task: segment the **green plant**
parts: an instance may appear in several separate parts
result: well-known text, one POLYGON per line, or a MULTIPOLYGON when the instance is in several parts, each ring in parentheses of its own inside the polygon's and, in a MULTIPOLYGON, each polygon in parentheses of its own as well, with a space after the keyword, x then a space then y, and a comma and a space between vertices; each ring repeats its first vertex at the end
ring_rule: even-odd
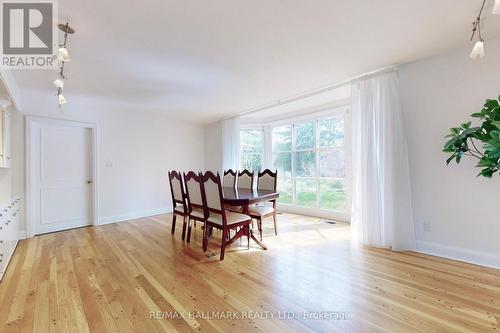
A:
POLYGON ((445 137, 450 139, 445 143, 443 152, 452 153, 446 162, 448 164, 454 160, 459 164, 463 156, 469 156, 478 160, 477 167, 482 169, 477 176, 482 176, 490 178, 494 174, 500 171, 500 95, 497 100, 493 100, 487 99, 482 110, 478 113, 474 113, 470 116, 482 120, 481 126, 477 127, 471 127, 471 122, 464 123, 459 126, 450 129, 451 133, 445 137), (479 142, 483 143, 480 146, 479 142))

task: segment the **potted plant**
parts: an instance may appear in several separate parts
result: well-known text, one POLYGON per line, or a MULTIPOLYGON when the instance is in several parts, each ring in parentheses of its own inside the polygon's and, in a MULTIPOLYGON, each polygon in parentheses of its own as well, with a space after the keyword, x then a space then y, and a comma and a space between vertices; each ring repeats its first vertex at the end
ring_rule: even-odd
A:
POLYGON ((451 154, 446 161, 447 165, 454 160, 459 164, 463 156, 468 156, 478 160, 477 167, 482 169, 477 176, 481 176, 490 178, 496 173, 500 173, 500 95, 497 100, 493 100, 487 99, 482 110, 470 116, 476 118, 482 121, 481 125, 477 127, 472 127, 472 122, 463 123, 458 127, 450 128, 450 134, 445 137, 450 139, 445 143, 443 151, 451 154))

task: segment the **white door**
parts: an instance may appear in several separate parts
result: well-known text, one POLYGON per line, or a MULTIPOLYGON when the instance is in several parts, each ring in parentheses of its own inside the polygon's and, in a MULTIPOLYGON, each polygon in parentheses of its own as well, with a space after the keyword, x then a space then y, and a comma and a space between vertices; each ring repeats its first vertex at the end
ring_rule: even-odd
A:
POLYGON ((92 195, 93 191, 92 163, 93 159, 92 146, 92 129, 73 122, 42 120, 32 122, 29 127, 30 145, 29 149, 30 155, 30 199, 31 233, 33 235, 91 225, 93 221, 92 195))

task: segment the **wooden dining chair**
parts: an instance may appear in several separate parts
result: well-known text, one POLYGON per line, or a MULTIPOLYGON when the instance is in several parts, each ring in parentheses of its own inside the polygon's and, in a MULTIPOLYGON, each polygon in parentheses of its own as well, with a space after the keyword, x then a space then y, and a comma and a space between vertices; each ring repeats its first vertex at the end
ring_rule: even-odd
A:
POLYGON ((236 187, 237 176, 237 172, 231 169, 224 171, 222 183, 223 188, 224 187, 236 187))
MULTIPOLYGON (((253 206, 249 208, 249 214, 252 218, 257 220, 258 228, 261 242, 263 233, 262 230, 262 220, 272 215, 274 224, 275 235, 277 235, 276 204, 276 198, 270 201, 273 205, 267 205, 265 204, 253 206)), ((257 190, 267 190, 276 192, 277 184, 277 170, 274 172, 268 169, 266 169, 258 174, 257 185, 257 190)))
POLYGON ((191 220, 198 221, 202 222, 204 224, 206 220, 205 212, 203 204, 202 195, 202 177, 201 173, 196 173, 190 170, 187 174, 183 174, 185 185, 188 210, 188 222, 187 241, 190 242, 191 232, 191 220))
POLYGON ((172 225, 171 233, 174 234, 177 215, 182 216, 183 218, 183 225, 182 238, 184 241, 186 229, 186 219, 189 215, 186 201, 186 196, 183 181, 180 172, 174 171, 169 171, 168 174, 170 185, 171 191, 173 212, 172 225))
POLYGON ((254 171, 250 172, 250 171, 245 169, 245 170, 238 172, 238 175, 237 188, 246 189, 253 189, 254 177, 254 171))
POLYGON ((249 226, 251 222, 251 217, 247 215, 235 212, 227 211, 224 206, 224 202, 220 176, 208 171, 203 175, 202 180, 203 184, 202 189, 202 197, 207 217, 207 218, 204 230, 203 250, 206 251, 208 247, 208 237, 213 227, 222 231, 222 238, 220 260, 224 259, 225 248, 228 241, 229 230, 241 227, 243 228, 248 240, 248 246, 249 248, 250 236, 249 226))

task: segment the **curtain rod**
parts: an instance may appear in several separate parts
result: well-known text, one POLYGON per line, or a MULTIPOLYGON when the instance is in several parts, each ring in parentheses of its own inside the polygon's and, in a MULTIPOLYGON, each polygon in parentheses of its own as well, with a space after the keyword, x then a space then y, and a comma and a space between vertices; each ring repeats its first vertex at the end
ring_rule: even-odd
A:
POLYGON ((261 106, 251 108, 234 115, 229 116, 222 119, 223 120, 231 119, 235 117, 248 115, 271 108, 283 105, 297 101, 306 98, 320 94, 340 87, 361 79, 377 74, 394 71, 398 69, 398 65, 391 65, 389 66, 383 67, 373 71, 367 72, 349 79, 338 82, 321 88, 307 91, 301 93, 293 96, 281 99, 275 102, 266 104, 261 106))

